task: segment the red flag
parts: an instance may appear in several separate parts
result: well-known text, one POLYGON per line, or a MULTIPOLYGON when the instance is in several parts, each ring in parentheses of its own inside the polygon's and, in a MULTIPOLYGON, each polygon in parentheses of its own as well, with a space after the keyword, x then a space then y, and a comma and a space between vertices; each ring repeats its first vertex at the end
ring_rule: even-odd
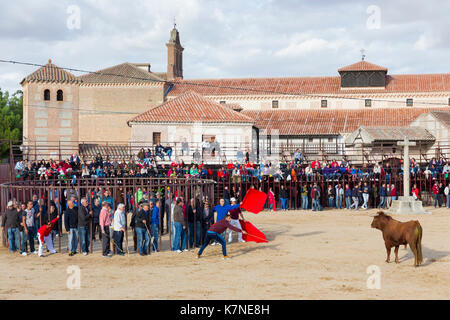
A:
POLYGON ((241 207, 242 208, 248 211, 256 214, 263 210, 267 197, 267 194, 263 192, 259 191, 255 189, 249 189, 246 194, 242 202, 241 207))
POLYGON ((268 242, 266 238, 265 234, 260 231, 248 221, 239 220, 241 225, 242 230, 246 230, 247 234, 242 234, 242 238, 247 242, 251 241, 259 243, 264 242, 268 242))

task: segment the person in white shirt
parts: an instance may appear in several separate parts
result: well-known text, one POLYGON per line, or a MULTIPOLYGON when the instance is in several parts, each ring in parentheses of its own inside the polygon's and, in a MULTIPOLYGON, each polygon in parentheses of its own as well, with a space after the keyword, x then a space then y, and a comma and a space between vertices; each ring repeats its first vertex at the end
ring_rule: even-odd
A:
POLYGON ((117 209, 114 214, 113 223, 113 237, 116 247, 118 256, 119 255, 124 255, 123 246, 123 242, 125 230, 126 221, 125 218, 125 205, 122 203, 120 203, 117 208, 117 209))
POLYGON ((446 197, 446 204, 447 208, 450 208, 450 184, 444 189, 444 193, 446 197))

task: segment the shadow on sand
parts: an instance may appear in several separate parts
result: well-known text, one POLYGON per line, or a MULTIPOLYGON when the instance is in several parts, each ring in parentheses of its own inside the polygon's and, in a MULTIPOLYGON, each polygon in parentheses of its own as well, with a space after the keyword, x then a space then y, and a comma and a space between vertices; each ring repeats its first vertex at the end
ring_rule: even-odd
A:
MULTIPOLYGON (((436 250, 422 246, 422 252, 424 263, 420 266, 426 266, 438 261, 450 255, 450 251, 442 251, 436 250)), ((408 252, 403 256, 399 258, 399 263, 406 261, 410 259, 413 261, 414 260, 414 256, 408 245, 408 252)))

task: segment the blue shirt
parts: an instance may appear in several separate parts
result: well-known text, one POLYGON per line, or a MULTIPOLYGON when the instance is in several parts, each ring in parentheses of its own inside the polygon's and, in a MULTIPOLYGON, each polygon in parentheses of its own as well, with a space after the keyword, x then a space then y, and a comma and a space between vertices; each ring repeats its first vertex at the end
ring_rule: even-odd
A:
POLYGON ((155 206, 154 208, 153 206, 152 215, 152 224, 160 226, 159 225, 159 208, 155 206))
POLYGON ((225 216, 229 211, 240 207, 240 204, 235 204, 237 205, 223 205, 225 206, 218 205, 215 207, 214 207, 213 211, 217 212, 217 221, 224 219, 225 216))

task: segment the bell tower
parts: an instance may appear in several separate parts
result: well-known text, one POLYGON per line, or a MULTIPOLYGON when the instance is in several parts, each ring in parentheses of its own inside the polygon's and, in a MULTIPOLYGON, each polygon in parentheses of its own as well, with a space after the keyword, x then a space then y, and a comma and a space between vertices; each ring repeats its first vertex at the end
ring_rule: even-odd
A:
POLYGON ((176 78, 183 78, 182 57, 182 53, 184 49, 181 45, 179 37, 179 33, 176 28, 176 24, 174 22, 174 27, 171 31, 170 35, 170 39, 166 45, 168 49, 168 56, 167 75, 167 79, 172 80, 176 78))

